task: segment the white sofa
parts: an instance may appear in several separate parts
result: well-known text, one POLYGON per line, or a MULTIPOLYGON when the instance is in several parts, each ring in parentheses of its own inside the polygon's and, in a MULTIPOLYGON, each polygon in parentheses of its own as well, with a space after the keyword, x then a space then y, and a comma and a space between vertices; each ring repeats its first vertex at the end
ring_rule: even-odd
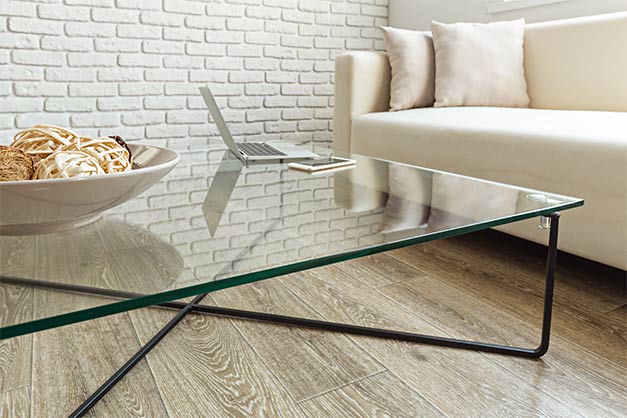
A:
MULTIPOLYGON (((561 222, 559 248, 567 252, 623 269, 627 268, 627 13, 612 14, 527 25, 525 35, 525 70, 531 104, 529 109, 481 107, 426 108, 389 112, 390 67, 386 54, 374 52, 351 52, 336 58, 336 72, 334 149, 437 169, 582 198, 586 201, 584 207, 566 211, 561 222)), ((545 244, 547 234, 537 228, 537 220, 529 220, 499 228, 510 234, 545 244)), ((343 195, 344 204, 356 210, 366 209, 385 204, 385 200, 361 193, 343 195)), ((387 181, 387 172, 373 168, 374 172, 360 174, 376 176, 381 184, 387 181)))

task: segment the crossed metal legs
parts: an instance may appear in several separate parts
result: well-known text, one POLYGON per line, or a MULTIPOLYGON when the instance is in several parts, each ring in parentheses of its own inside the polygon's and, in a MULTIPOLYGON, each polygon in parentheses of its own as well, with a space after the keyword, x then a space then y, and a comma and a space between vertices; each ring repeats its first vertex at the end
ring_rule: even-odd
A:
MULTIPOLYGON (((272 314, 203 305, 199 305, 207 294, 198 295, 190 303, 170 302, 159 305, 168 308, 179 309, 177 315, 148 342, 94 393, 69 416, 72 417, 82 417, 119 381, 189 313, 194 312, 298 326, 356 335, 360 335, 478 351, 530 358, 539 358, 548 351, 549 345, 556 264, 559 218, 559 213, 554 213, 545 217, 550 220, 542 327, 540 343, 536 348, 524 348, 474 341, 462 340, 376 328, 272 314)), ((142 296, 134 293, 21 279, 3 279, 4 282, 107 296, 127 298, 142 296)))

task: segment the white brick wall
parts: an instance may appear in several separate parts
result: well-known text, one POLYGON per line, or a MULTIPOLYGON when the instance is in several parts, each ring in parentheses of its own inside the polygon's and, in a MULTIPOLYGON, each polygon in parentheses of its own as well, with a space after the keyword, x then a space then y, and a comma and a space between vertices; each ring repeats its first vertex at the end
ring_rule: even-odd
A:
POLYGON ((333 99, 333 59, 344 49, 383 49, 378 26, 387 24, 387 0, 0 0, 0 143, 8 143, 16 131, 37 123, 49 123, 68 126, 90 135, 118 134, 128 139, 150 140, 166 145, 172 141, 204 144, 208 137, 215 141, 217 131, 208 122, 207 112, 198 94, 197 86, 211 84, 226 118, 236 136, 263 134, 264 139, 286 138, 302 142, 330 143, 333 99))

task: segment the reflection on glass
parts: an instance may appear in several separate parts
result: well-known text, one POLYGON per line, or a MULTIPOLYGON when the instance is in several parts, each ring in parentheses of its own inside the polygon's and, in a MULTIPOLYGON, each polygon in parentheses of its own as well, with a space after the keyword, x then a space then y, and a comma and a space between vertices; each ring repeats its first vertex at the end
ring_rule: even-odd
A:
MULTIPOLYGON (((22 237, 0 236, 0 246, 4 259, 0 264, 1 276, 16 277, 107 289, 123 290, 136 293, 151 293, 172 286, 183 270, 184 262, 180 253, 169 243, 143 228, 112 217, 105 217, 84 227, 57 233, 22 237)), ((50 316, 111 302, 111 299, 67 292, 38 289, 29 304, 16 305, 13 309, 34 310, 35 318, 39 315, 50 316)), ((24 320, 14 315, 0 315, 0 327, 24 320)), ((0 292, 14 290, 19 287, 3 283, 0 287, 0 292)), ((15 305, 6 301, 9 308, 15 305)))
POLYGON ((242 161, 231 158, 229 153, 225 153, 216 173, 212 180, 204 201, 202 209, 208 228, 212 236, 214 235, 223 215, 243 168, 242 161))
MULTIPOLYGON (((345 171, 313 175, 289 169, 282 163, 250 164, 247 168, 220 149, 198 148, 181 151, 181 161, 174 171, 144 194, 111 211, 102 221, 69 232, 31 237, 0 237, 0 276, 14 276, 152 294, 238 276, 256 280, 260 271, 267 277, 285 274, 287 266, 307 261, 315 265, 325 256, 326 262, 343 260, 396 247, 424 242, 437 237, 459 234, 581 205, 581 200, 448 174, 356 155, 340 155, 358 160, 355 168, 345 171), (527 198, 535 193, 547 196, 545 202, 527 198)), ((74 313, 77 305, 70 297, 59 292, 54 313, 74 313)), ((19 322, 48 317, 51 311, 37 310, 29 318, 19 317, 15 307, 3 317, 19 322)), ((105 299, 82 301, 81 309, 108 303, 105 299)), ((11 285, 1 284, 0 291, 11 285)))
POLYGON ((432 197, 432 173, 418 170, 408 166, 396 165, 389 165, 389 197, 386 203, 381 231, 386 232, 420 228, 426 226, 430 213, 432 197))

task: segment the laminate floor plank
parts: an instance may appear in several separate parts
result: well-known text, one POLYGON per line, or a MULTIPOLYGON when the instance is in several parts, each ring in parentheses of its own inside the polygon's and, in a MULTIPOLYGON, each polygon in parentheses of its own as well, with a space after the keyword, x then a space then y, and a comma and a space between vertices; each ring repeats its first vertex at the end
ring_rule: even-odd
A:
MULTIPOLYGON (((422 269, 428 268, 432 275, 444 278, 469 294, 483 299, 485 303, 490 303, 532 323, 540 325, 543 302, 543 292, 544 279, 542 275, 534 275, 508 274, 507 270, 470 259, 462 260, 449 251, 441 251, 439 247, 428 244, 399 250, 391 254, 406 263, 422 269)), ((625 322, 613 320, 605 315, 578 305, 564 303, 563 294, 555 304, 561 309, 555 309, 553 316, 553 332, 575 344, 584 344, 584 348, 620 366, 627 364, 627 331, 625 322)), ((556 300, 562 291, 561 283, 556 283, 556 300)))
MULTIPOLYGON (((9 277, 26 278, 32 277, 35 270, 35 255, 36 243, 33 237, 22 237, 0 236, 0 270, 1 274, 9 277)), ((0 278, 0 289, 4 288, 11 289, 5 294, 5 298, 0 306, 0 324, 4 326, 11 325, 30 319, 32 316, 32 294, 29 289, 3 283, 0 278)))
MULTIPOLYGON (((66 416, 90 395, 141 347, 127 312, 33 334, 32 416, 66 416)), ((56 280, 88 286, 114 289, 118 287, 117 278, 107 255, 108 249, 101 239, 96 228, 86 227, 58 234, 37 236, 37 255, 35 276, 50 280, 56 280)), ((146 363, 142 362, 136 367, 134 381, 123 380, 90 412, 91 416, 124 416, 141 417, 166 416, 164 405, 161 401, 157 387, 146 363)), ((35 317, 45 317, 109 303, 111 299, 82 294, 35 288, 35 317)))
MULTIPOLYGON (((261 324, 255 321, 243 320, 232 321, 249 343, 297 401, 312 397, 350 382, 383 370, 383 366, 346 336, 339 334, 332 334, 322 331, 270 324, 261 324)), ((212 293, 210 297, 217 306, 239 309, 246 309, 283 315, 289 315, 315 319, 320 319, 319 315, 300 300, 276 279, 212 293)))
MULTIPOLYGON (((141 347, 128 314, 123 313, 41 332, 34 334, 32 393, 31 417, 56 417, 67 416, 102 384, 141 347)), ((168 417, 151 373, 146 362, 142 361, 133 370, 133 378, 120 381, 90 412, 88 416, 95 417, 111 416, 120 417, 168 417)))
MULTIPOLYGON (((32 335, 25 335, 18 337, 5 340, 0 340, 0 392, 6 392, 24 386, 30 385, 31 377, 31 365, 32 335)), ((4 319, 9 315, 15 315, 15 319, 6 319, 8 323, 17 323, 30 320, 32 316, 33 290, 27 287, 4 284, 0 286, 0 306, 4 308, 0 310, 0 315, 4 319)))
MULTIPOLYGON (((496 364, 482 353, 365 337, 350 337, 379 360, 388 369, 446 415, 470 417, 508 417, 517 416, 562 417, 566 416, 581 417, 577 412, 569 410, 562 404, 548 394, 536 390, 526 382, 496 364)), ((446 336, 445 332, 422 319, 419 315, 412 314, 375 290, 359 287, 360 278, 352 278, 344 266, 340 265, 299 273, 299 277, 281 279, 289 288, 328 320, 377 327, 446 336)))
POLYGON ((406 417, 439 418, 446 416, 390 372, 386 371, 363 379, 305 401, 300 404, 309 415, 316 418, 341 417, 346 418, 395 417, 399 418, 406 417))
MULTIPOLYGON (((550 352, 540 361, 534 361, 497 356, 490 356, 492 361, 526 381, 537 390, 550 394, 584 416, 588 416, 593 408, 604 412, 605 416, 619 416, 626 402, 622 388, 626 381, 621 369, 608 362, 600 361, 597 356, 555 335, 552 340, 550 352), (614 379, 608 379, 598 375, 596 369, 598 365, 614 370, 614 379)), ((430 278, 421 279, 394 284, 377 289, 394 301, 408 308, 409 312, 415 312, 457 338, 496 342, 497 343, 529 347, 536 346, 539 340, 539 330, 503 309, 499 309, 485 303, 462 290, 430 278)))
POLYGON ((171 289, 184 268, 184 262, 182 257, 172 244, 165 242, 155 235, 142 228, 128 224, 115 218, 107 217, 94 225, 101 241, 107 269, 116 280, 110 280, 119 290, 141 293, 153 293, 171 289))
MULTIPOLYGON (((49 234, 37 236, 37 248, 35 264, 35 279, 109 289, 114 289, 118 288, 117 279, 112 272, 106 256, 106 248, 102 243, 96 230, 90 226, 56 234, 49 234)), ((34 319, 67 313, 112 302, 110 298, 85 296, 85 294, 62 291, 54 291, 36 288, 34 296, 34 319)))
POLYGON ((30 418, 30 404, 29 387, 24 387, 17 388, 10 391, 0 393, 0 418, 30 418))
POLYGON ((617 308, 610 311, 605 314, 606 315, 611 318, 618 321, 622 321, 627 324, 627 305, 624 305, 618 308, 617 308))
MULTIPOLYGON (((473 265, 489 265, 501 272, 506 272, 513 276, 530 279, 529 284, 542 287, 536 279, 544 276, 547 247, 531 242, 514 238, 508 235, 491 230, 486 230, 453 239, 437 241, 437 245, 431 244, 423 246, 422 250, 434 249, 456 259, 458 263, 467 262, 473 265)), ((627 272, 587 261, 561 252, 558 256, 558 272, 556 282, 561 291, 555 295, 555 302, 570 305, 576 304, 597 312, 606 312, 624 304, 627 297, 627 272)))
MULTIPOLYGON (((30 386, 31 378, 31 365, 32 335, 25 335, 20 337, 0 341, 0 392, 4 392, 25 386, 30 386)), ((0 270, 4 275, 18 277, 31 277, 35 269, 34 261, 35 241, 31 238, 0 236, 0 270)), ((33 289, 25 286, 17 286, 4 283, 0 283, 0 325, 5 326, 25 322, 31 320, 33 316, 33 289)))
POLYGON ((373 288, 384 286, 389 284, 417 278, 428 274, 413 267, 411 267, 383 254, 376 255, 355 259, 350 262, 351 270, 356 274, 360 274, 363 280, 363 284, 373 288))
MULTIPOLYGON (((227 318, 198 314, 190 314, 175 328, 150 352, 146 358, 158 384, 160 392, 170 416, 179 418, 190 417, 301 417, 305 415, 297 404, 227 318)), ((172 311, 155 309, 142 309, 130 313, 140 340, 144 343, 160 329, 162 323, 173 317, 172 311)), ((126 377, 132 382, 135 374, 134 370, 126 377)), ((276 339, 277 346, 282 343, 276 339)))

